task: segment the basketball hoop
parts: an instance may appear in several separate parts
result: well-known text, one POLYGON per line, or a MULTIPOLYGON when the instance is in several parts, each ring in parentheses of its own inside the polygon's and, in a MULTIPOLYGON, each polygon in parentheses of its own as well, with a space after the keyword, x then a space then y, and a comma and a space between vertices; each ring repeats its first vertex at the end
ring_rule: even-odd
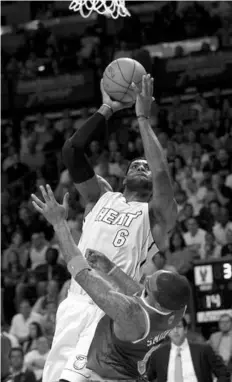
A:
POLYGON ((125 0, 75 0, 70 3, 69 8, 69 9, 75 11, 73 12, 77 12, 79 11, 82 17, 87 18, 91 15, 93 11, 94 11, 102 15, 110 16, 114 19, 116 19, 120 16, 123 17, 130 16, 130 12, 127 9, 125 5, 125 0))

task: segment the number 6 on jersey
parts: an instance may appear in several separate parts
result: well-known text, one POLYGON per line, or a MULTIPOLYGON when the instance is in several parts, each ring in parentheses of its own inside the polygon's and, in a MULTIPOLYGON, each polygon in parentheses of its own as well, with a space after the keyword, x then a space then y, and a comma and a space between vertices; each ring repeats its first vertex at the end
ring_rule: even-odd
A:
POLYGON ((113 241, 113 245, 116 247, 120 247, 123 246, 126 240, 129 235, 129 231, 126 229, 120 229, 117 233, 113 241))

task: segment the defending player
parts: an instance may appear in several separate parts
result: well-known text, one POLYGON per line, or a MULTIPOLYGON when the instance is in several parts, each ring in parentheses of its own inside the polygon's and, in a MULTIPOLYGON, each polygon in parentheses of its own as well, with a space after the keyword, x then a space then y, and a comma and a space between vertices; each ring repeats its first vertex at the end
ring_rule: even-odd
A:
MULTIPOLYGON (((104 253, 130 276, 138 280, 140 264, 146 259, 148 248, 153 239, 160 249, 168 231, 175 225, 176 215, 176 208, 172 186, 164 153, 150 125, 149 120, 153 90, 153 79, 148 75, 143 77, 142 91, 141 95, 136 87, 133 88, 137 94, 136 113, 145 150, 146 160, 136 160, 131 163, 125 179, 125 189, 123 194, 113 192, 105 180, 96 176, 85 154, 86 147, 95 136, 99 136, 104 133, 107 119, 116 111, 125 107, 125 105, 112 101, 101 86, 103 98, 103 105, 65 144, 63 150, 64 161, 69 170, 77 189, 86 202, 86 215, 81 239, 78 246, 83 254, 89 246, 104 253)), ((59 307, 57 314, 56 329, 52 347, 45 366, 43 380, 45 382, 55 382, 60 378, 75 382, 75 364, 76 354, 87 354, 91 342, 98 322, 102 316, 102 312, 92 301, 79 285, 72 280, 69 294, 67 298, 59 307)), ((65 197, 65 207, 67 204, 67 197, 65 197)))
POLYGON ((145 380, 146 366, 150 355, 170 331, 179 322, 185 311, 190 294, 189 284, 186 278, 176 273, 165 271, 159 271, 146 278, 144 290, 112 262, 103 255, 93 250, 86 250, 86 260, 76 246, 65 218, 65 208, 57 203, 49 186, 47 186, 47 190, 41 189, 46 203, 36 202, 35 206, 53 226, 65 257, 69 259, 68 268, 72 276, 82 287, 105 314, 98 324, 87 357, 80 352, 76 355, 75 366, 77 375, 76 380, 80 381, 101 381, 101 379, 126 381, 145 380), (117 292, 112 285, 117 286, 117 292))

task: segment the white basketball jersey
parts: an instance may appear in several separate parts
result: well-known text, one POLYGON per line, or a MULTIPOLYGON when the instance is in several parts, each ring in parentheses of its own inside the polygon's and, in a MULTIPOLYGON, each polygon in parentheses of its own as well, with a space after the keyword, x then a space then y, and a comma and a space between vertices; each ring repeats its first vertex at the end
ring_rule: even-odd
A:
MULTIPOLYGON (((149 219, 148 207, 148 203, 134 202, 127 202, 123 194, 114 192, 107 192, 101 197, 86 218, 83 225, 83 232, 78 246, 84 256, 87 248, 94 249, 103 253, 126 273, 136 280, 140 280, 140 266, 142 262, 146 260, 148 249, 152 241, 149 219)), ((72 279, 70 291, 85 294, 81 287, 72 279)))

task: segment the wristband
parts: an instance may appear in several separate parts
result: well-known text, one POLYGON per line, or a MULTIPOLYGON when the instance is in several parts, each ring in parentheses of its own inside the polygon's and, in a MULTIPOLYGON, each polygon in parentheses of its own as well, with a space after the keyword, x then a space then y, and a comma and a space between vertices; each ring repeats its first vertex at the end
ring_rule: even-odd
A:
POLYGON ((99 113, 104 116, 107 121, 113 114, 113 110, 112 107, 104 103, 98 110, 98 114, 99 113))
POLYGON ((140 118, 149 119, 151 117, 148 116, 147 118, 145 115, 141 114, 142 115, 138 115, 137 118, 139 119, 140 118))
POLYGON ((105 106, 110 109, 110 110, 112 113, 113 115, 114 112, 111 106, 107 105, 108 104, 103 103, 103 106, 105 106))
POLYGON ((83 270, 88 269, 86 270, 90 270, 92 269, 85 258, 82 256, 76 256, 70 260, 67 265, 67 268, 72 277, 74 278, 83 270))
POLYGON ((111 275, 117 267, 116 264, 107 274, 107 275, 111 275))

